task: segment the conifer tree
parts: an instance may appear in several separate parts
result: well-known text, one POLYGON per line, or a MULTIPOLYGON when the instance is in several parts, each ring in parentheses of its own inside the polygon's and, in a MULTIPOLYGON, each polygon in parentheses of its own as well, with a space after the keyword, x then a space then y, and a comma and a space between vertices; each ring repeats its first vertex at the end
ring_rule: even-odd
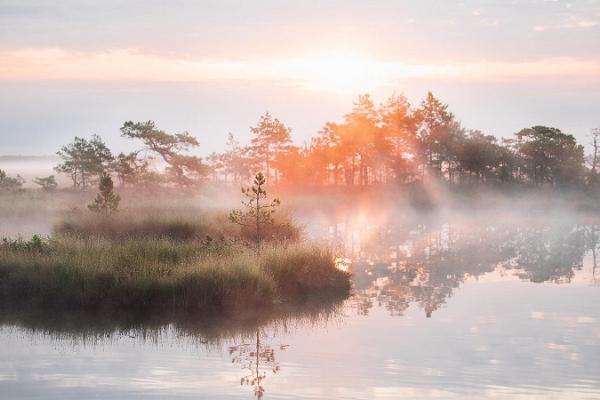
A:
POLYGON ((99 192, 91 205, 87 205, 89 209, 94 212, 106 214, 107 215, 118 211, 118 207, 121 199, 119 195, 114 192, 114 185, 111 177, 105 172, 103 172, 100 178, 99 187, 99 192))
POLYGON ((246 198, 242 203, 243 208, 233 210, 230 214, 230 221, 239 225, 255 229, 255 237, 257 252, 259 252, 262 240, 263 230, 266 226, 274 224, 273 215, 280 204, 280 200, 276 198, 269 202, 267 200, 267 192, 263 187, 266 183, 265 175, 260 171, 255 177, 252 187, 242 187, 242 192, 246 198))

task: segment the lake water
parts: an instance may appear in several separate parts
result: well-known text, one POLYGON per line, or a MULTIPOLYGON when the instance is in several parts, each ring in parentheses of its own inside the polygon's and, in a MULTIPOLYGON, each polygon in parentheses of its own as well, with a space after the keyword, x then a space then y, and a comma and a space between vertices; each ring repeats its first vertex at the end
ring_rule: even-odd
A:
POLYGON ((248 399, 261 396, 265 399, 470 399, 600 399, 600 271, 596 269, 600 227, 586 223, 535 221, 521 224, 508 220, 498 223, 466 221, 363 225, 364 229, 348 223, 328 224, 318 232, 337 244, 340 255, 352 261, 354 291, 351 298, 271 316, 252 317, 246 320, 133 322, 86 317, 2 315, 0 333, 0 399, 145 399, 149 398, 248 399))

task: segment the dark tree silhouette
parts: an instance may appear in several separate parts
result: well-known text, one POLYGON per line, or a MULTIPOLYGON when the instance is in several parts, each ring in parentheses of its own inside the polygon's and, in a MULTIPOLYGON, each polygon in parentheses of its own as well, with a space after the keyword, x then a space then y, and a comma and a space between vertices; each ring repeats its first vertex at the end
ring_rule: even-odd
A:
POLYGON ((208 173, 208 169, 202 162, 201 158, 183 153, 199 146, 197 139, 186 132, 177 134, 169 134, 161 130, 157 129, 153 121, 141 122, 135 123, 128 120, 121 128, 122 136, 127 138, 140 139, 144 144, 144 150, 160 157, 167 165, 167 174, 171 181, 177 185, 187 187, 199 184, 208 173))
POLYGON ((78 137, 75 137, 73 142, 64 146, 57 153, 63 162, 54 169, 58 172, 66 174, 70 176, 72 180, 74 188, 86 189, 90 185, 96 182, 102 172, 109 169, 114 158, 111 152, 101 138, 97 135, 92 135, 90 140, 78 137))
POLYGON ((99 188, 99 192, 93 202, 88 207, 91 211, 107 215, 118 211, 118 207, 121 199, 114 191, 114 186, 111 177, 105 172, 100 176, 99 188))
POLYGON ((584 153, 583 146, 577 144, 574 136, 564 133, 558 129, 542 126, 535 126, 531 128, 524 129, 517 133, 519 141, 519 150, 523 156, 527 173, 535 185, 541 185, 546 183, 557 186, 575 185, 582 183, 585 174, 584 153))

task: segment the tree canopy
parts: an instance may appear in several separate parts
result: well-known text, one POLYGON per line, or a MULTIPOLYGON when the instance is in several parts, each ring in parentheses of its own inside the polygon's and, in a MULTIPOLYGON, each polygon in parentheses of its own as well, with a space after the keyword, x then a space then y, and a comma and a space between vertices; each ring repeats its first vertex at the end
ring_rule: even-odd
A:
POLYGON ((552 127, 535 126, 522 129, 512 137, 499 139, 488 133, 464 128, 451 111, 449 106, 429 91, 425 98, 414 107, 403 94, 394 94, 378 106, 369 94, 360 95, 340 121, 327 121, 312 138, 301 146, 294 145, 291 136, 292 129, 280 119, 268 112, 260 116, 256 125, 249 128, 251 139, 245 146, 229 133, 224 153, 211 153, 205 161, 191 153, 199 147, 199 141, 187 132, 171 134, 157 128, 154 122, 125 122, 121 128, 121 136, 141 142, 141 148, 128 154, 120 153, 115 158, 97 134, 88 139, 77 137, 58 152, 63 161, 56 169, 70 176, 75 188, 86 188, 105 171, 114 173, 121 185, 166 185, 178 187, 195 187, 209 180, 242 186, 259 171, 264 171, 265 185, 302 186, 339 186, 408 185, 431 179, 453 185, 525 185, 558 187, 592 185, 600 187, 597 168, 600 132, 592 131, 594 151, 586 163, 583 146, 577 143, 574 136, 552 127))

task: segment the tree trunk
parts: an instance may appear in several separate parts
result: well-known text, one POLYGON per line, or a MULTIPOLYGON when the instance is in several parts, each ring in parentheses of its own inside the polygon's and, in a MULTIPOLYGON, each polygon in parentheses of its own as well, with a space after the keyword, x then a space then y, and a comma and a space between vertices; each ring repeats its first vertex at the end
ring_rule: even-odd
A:
POLYGON ((256 196, 256 237, 257 253, 260 253, 260 246, 261 242, 260 233, 260 207, 259 202, 260 196, 258 193, 256 196))

